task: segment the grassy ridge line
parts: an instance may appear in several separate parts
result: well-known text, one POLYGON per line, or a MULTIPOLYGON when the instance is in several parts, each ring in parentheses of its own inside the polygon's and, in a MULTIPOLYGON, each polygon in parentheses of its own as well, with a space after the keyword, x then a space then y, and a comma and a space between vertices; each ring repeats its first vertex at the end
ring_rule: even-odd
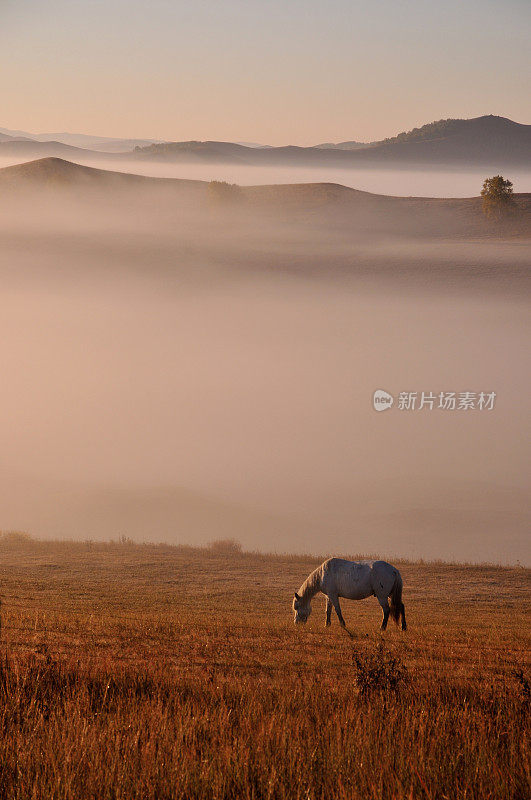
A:
MULTIPOLYGON (((173 544, 166 542, 140 542, 125 536, 107 540, 84 539, 80 540, 60 538, 50 539, 34 537, 24 532, 7 531, 0 534, 0 551, 8 553, 14 550, 38 552, 42 554, 68 552, 72 553, 99 552, 114 550, 118 553, 144 555, 152 552, 159 555, 184 554, 206 557, 224 555, 240 559, 275 560, 282 562, 288 560, 318 565, 330 557, 330 553, 321 555, 288 552, 248 551, 242 549, 240 544, 234 540, 215 540, 206 544, 194 545, 183 543, 173 544)), ((504 565, 488 561, 474 562, 440 559, 408 558, 391 555, 382 556, 375 553, 336 554, 351 560, 388 560, 398 565, 449 566, 510 570, 528 569, 520 564, 504 565)))

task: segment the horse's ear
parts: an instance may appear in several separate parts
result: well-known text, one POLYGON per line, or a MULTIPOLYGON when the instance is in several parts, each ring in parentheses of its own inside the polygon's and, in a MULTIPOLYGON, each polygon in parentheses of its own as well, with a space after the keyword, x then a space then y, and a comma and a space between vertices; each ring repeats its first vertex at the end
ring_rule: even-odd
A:
POLYGON ((300 597, 296 591, 294 594, 294 596, 296 600, 300 600, 300 597))

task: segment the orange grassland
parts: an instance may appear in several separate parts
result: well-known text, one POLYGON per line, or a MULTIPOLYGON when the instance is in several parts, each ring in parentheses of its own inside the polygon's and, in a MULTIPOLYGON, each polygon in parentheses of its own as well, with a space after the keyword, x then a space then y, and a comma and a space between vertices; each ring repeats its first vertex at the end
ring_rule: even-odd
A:
POLYGON ((342 603, 352 638, 339 628, 336 617, 330 629, 324 629, 324 601, 317 596, 308 626, 294 628, 290 606, 293 592, 320 560, 302 556, 276 556, 130 543, 40 542, 14 534, 0 537, 0 585, 2 608, 0 687, 0 798, 66 799, 281 798, 292 800, 419 798, 477 799, 529 797, 528 726, 530 698, 529 645, 529 569, 396 561, 402 573, 409 630, 404 634, 392 625, 382 637, 379 632, 381 612, 375 599, 342 603))

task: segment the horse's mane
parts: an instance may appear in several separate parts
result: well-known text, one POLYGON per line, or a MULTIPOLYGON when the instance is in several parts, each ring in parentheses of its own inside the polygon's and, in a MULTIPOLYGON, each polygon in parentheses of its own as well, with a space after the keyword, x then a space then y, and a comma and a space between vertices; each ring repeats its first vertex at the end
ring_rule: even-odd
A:
POLYGON ((320 590, 322 574, 321 573, 321 567, 318 567, 308 576, 299 589, 298 593, 302 598, 304 600, 309 600, 320 590))

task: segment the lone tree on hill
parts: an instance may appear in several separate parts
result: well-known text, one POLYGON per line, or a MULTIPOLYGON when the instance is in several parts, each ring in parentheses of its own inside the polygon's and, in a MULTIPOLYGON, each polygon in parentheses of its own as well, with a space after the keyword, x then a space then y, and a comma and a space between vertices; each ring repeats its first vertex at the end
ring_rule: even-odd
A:
POLYGON ((516 210, 516 206, 515 200, 512 195, 513 191, 513 186, 512 182, 500 175, 485 179, 481 193, 483 200, 483 211, 488 218, 499 220, 516 210))

